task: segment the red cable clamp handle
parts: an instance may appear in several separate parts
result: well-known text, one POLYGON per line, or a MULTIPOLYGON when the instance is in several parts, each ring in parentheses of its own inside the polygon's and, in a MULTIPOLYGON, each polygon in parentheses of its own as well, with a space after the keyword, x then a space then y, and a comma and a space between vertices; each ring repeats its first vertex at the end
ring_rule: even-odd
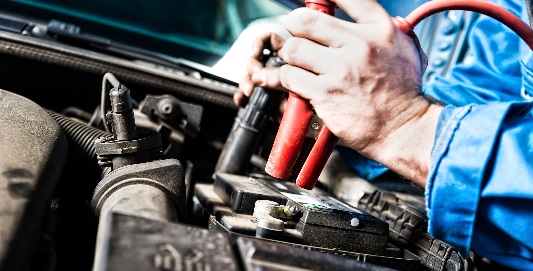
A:
MULTIPOLYGON (((296 180, 296 184, 300 187, 307 189, 312 189, 316 182, 329 157, 338 141, 337 137, 333 135, 325 125, 321 125, 321 129, 318 135, 314 138, 316 141, 307 158, 303 157, 299 157, 313 116, 312 108, 308 101, 290 92, 286 108, 270 155, 265 170, 267 173, 274 177, 282 179, 288 179, 297 160, 305 160, 296 180)), ((333 2, 325 0, 306 0, 307 7, 333 16, 336 6, 333 2)))

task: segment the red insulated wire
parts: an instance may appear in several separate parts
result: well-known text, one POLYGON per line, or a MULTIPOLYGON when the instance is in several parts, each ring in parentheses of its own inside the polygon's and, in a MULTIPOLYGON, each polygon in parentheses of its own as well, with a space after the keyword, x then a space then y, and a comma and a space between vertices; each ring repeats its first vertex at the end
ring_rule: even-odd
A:
POLYGON ((528 25, 515 15, 503 8, 490 2, 481 0, 456 0, 452 1, 444 0, 434 0, 421 5, 408 15, 405 19, 411 26, 413 28, 424 19, 434 14, 449 10, 463 10, 475 12, 491 17, 499 21, 508 27, 520 36, 533 51, 533 31, 528 25))

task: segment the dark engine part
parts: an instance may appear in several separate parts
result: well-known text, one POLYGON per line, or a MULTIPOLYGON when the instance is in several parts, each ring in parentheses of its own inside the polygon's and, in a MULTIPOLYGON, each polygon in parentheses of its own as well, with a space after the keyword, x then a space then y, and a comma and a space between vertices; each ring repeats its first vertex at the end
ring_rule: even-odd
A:
POLYGON ((103 166, 112 166, 112 171, 103 178, 94 191, 92 206, 96 213, 104 219, 111 210, 135 214, 154 219, 173 221, 179 220, 184 221, 187 217, 186 199, 183 169, 180 162, 175 159, 159 160, 161 149, 161 139, 159 133, 152 131, 142 133, 137 131, 130 90, 119 82, 111 73, 104 75, 104 80, 109 77, 114 86, 109 93, 112 111, 107 113, 105 126, 113 132, 112 136, 101 137, 95 140, 94 144, 99 163, 103 166))
POLYGON ((93 196, 92 205, 96 214, 102 217, 112 210, 115 210, 159 220, 170 221, 185 221, 187 217, 187 212, 185 200, 185 192, 183 170, 180 161, 173 159, 167 159, 126 166, 114 170, 104 177, 96 188, 93 196))
MULTIPOLYGON (((160 160, 121 167, 108 174, 100 183, 95 191, 92 204, 96 214, 100 217, 94 263, 94 270, 107 270, 108 261, 107 256, 109 250, 113 250, 113 237, 110 233, 114 224, 112 217, 118 213, 141 217, 158 221, 186 221, 187 215, 183 170, 179 161, 172 159, 167 160, 160 160)), ((152 233, 157 236, 156 232, 152 233)))
MULTIPOLYGON (((348 271, 352 270, 369 271, 377 270, 382 271, 396 270, 361 261, 357 261, 343 256, 324 253, 314 250, 308 250, 277 242, 273 242, 245 237, 238 237, 237 242, 244 264, 246 270, 289 270, 293 269, 300 270, 343 270, 348 271)), ((396 265, 396 269, 402 265, 396 265)))
POLYGON ((68 149, 67 161, 63 172, 62 179, 67 181, 62 183, 59 188, 59 194, 68 195, 74 197, 81 195, 84 199, 88 199, 101 177, 104 169, 98 165, 94 144, 95 140, 100 137, 109 137, 111 134, 102 130, 95 128, 52 111, 47 112, 59 125, 63 130, 67 139, 69 148, 68 149), (81 176, 84 176, 85 180, 73 181, 77 179, 81 176))
POLYGON ((130 91, 110 74, 105 75, 114 79, 114 86, 110 92, 111 107, 112 111, 106 114, 107 125, 111 126, 113 134, 112 136, 98 138, 95 142, 95 147, 99 162, 103 166, 112 166, 112 171, 104 177, 95 190, 91 204, 95 214, 99 216, 99 223, 93 270, 108 270, 109 262, 106 257, 110 250, 114 250, 111 232, 113 223, 113 217, 118 214, 126 214, 159 221, 186 221, 187 217, 186 192, 183 169, 180 162, 174 159, 159 160, 161 148, 161 139, 159 133, 153 131, 144 133, 138 132, 136 128, 130 91))
MULTIPOLYGON (((277 239, 315 246, 344 250, 378 254, 386 250, 387 246, 388 230, 387 224, 357 209, 340 202, 321 190, 309 191, 300 188, 289 182, 269 181, 265 178, 248 178, 240 176, 227 174, 217 174, 215 184, 215 191, 227 205, 232 201, 234 206, 241 204, 254 204, 253 216, 260 221, 249 228, 249 213, 244 216, 237 213, 230 219, 221 218, 221 223, 226 227, 243 234, 250 234, 252 230, 257 237, 258 231, 268 229, 261 226, 261 218, 256 215, 259 210, 257 201, 271 200, 262 197, 263 193, 269 196, 276 194, 280 197, 271 202, 275 203, 281 201, 283 211, 287 221, 282 231, 278 233, 277 239), (260 187, 264 192, 257 192, 254 199, 250 199, 247 191, 242 189, 244 185, 249 187, 254 186, 260 187), (242 217, 245 221, 239 222, 238 217, 242 217)), ((241 206, 240 209, 250 209, 241 206)), ((279 220, 279 216, 274 218, 279 220)))
POLYGON ((59 126, 41 107, 27 99, 0 89, 0 143, 0 173, 0 198, 2 202, 0 206, 0 270, 25 270, 29 267, 30 261, 28 261, 35 249, 44 216, 61 174, 64 165, 67 152, 67 142, 64 134, 59 126))
MULTIPOLYGON (((60 126, 63 130, 67 138, 69 145, 69 161, 67 161, 67 165, 80 169, 92 166, 96 168, 97 157, 95 151, 94 142, 97 138, 102 137, 111 136, 111 134, 99 129, 89 126, 60 114, 48 110, 48 113, 60 126)), ((88 171, 92 171, 89 168, 88 171)))
POLYGON ((427 219, 425 214, 420 212, 416 205, 420 205, 424 206, 423 197, 405 196, 401 198, 391 193, 376 191, 371 194, 365 193, 359 202, 359 207, 373 215, 389 223, 391 232, 390 237, 392 242, 399 246, 407 248, 419 256, 424 270, 447 270, 454 271, 465 270, 465 262, 454 247, 430 236, 427 232, 427 219))
POLYGON ((135 114, 135 124, 139 127, 158 132, 161 136, 162 146, 162 155, 166 158, 178 158, 186 148, 186 144, 192 140, 196 139, 201 129, 201 123, 204 110, 202 106, 195 104, 184 102, 171 95, 146 95, 139 105, 138 110, 134 110, 135 114))
MULTIPOLYGON (((160 134, 154 131, 150 131, 143 133, 137 131, 130 92, 128 88, 121 84, 117 81, 116 86, 112 88, 109 95, 110 97, 112 111, 106 114, 106 126, 111 126, 113 136, 101 137, 95 141, 95 149, 99 164, 107 167, 111 166, 114 169, 133 164, 147 162, 156 159, 160 155, 162 143, 160 134)), ((105 76, 112 76, 110 73, 105 76)))
POLYGON ((101 247, 97 256, 105 259, 94 266, 94 270, 141 270, 145 271, 174 270, 202 270, 207 271, 224 270, 231 271, 240 269, 232 248, 231 243, 227 235, 222 233, 213 233, 208 230, 181 224, 171 223, 118 213, 112 213, 108 219, 106 230, 107 242, 105 247, 101 247))
POLYGON ((201 128, 201 123, 203 112, 203 107, 195 104, 185 103, 170 95, 162 95, 158 96, 152 95, 147 95, 143 101, 139 104, 139 111, 147 115, 151 119, 155 119, 160 123, 168 125, 172 127, 184 131, 188 136, 196 137, 201 128))
POLYGON ((127 87, 122 84, 118 83, 118 85, 112 88, 109 94, 111 105, 111 112, 107 113, 106 118, 106 125, 111 124, 113 134, 116 140, 131 140, 137 138, 137 131, 133 111, 133 106, 130 91, 127 87))
POLYGON ((214 185, 197 183, 194 202, 194 216, 200 225, 207 223, 212 230, 228 233, 237 244, 240 238, 248 237, 248 243, 251 237, 260 237, 252 242, 257 251, 251 252, 250 248, 246 249, 242 244, 238 246, 246 268, 255 267, 247 270, 266 270, 266 266, 276 266, 275 270, 284 270, 283 266, 305 270, 327 270, 328 262, 333 259, 325 260, 332 254, 339 254, 345 256, 336 268, 342 269, 352 261, 359 261, 372 266, 376 264, 402 270, 418 270, 419 258, 408 251, 388 244, 388 228, 386 223, 371 216, 362 211, 340 202, 319 189, 309 191, 296 187, 294 183, 276 181, 264 176, 249 177, 218 173, 214 185), (276 251, 291 251, 296 255, 309 251, 324 252, 324 264, 311 267, 295 259, 276 259, 279 255, 276 251), (244 258, 243 249, 252 253, 244 258), (263 261, 265 266, 257 263, 263 261))
MULTIPOLYGON (((245 108, 239 110, 238 114, 216 165, 215 172, 238 174, 244 174, 252 156, 258 145, 260 138, 264 134, 268 119, 272 116, 277 106, 281 92, 279 91, 265 89, 261 87, 255 87, 248 103, 245 108)), ((274 53, 266 59, 265 67, 278 67, 283 65, 285 62, 274 53)))
POLYGON ((509 270, 509 268, 492 262, 488 259, 479 256, 472 253, 467 259, 463 259, 456 248, 438 239, 433 238, 427 231, 427 219, 426 214, 419 210, 424 210, 424 198, 419 196, 415 196, 396 193, 396 194, 377 190, 372 193, 364 193, 359 201, 358 207, 375 216, 387 222, 390 228, 390 239, 394 244, 408 249, 414 253, 420 258, 421 270, 439 271, 444 270, 451 271, 474 270, 509 270))

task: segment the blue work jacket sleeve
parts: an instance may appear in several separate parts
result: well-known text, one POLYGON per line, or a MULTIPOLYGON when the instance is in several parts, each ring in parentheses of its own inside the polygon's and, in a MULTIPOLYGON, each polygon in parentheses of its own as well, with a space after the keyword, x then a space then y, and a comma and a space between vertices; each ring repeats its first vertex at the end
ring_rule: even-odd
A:
MULTIPOLYGON (((525 57, 524 52, 519 53, 524 47, 517 34, 495 19, 481 15, 474 23, 468 35, 468 53, 462 62, 455 65, 446 76, 438 76, 428 82, 423 88, 424 93, 450 105, 461 106, 474 103, 479 104, 502 101, 523 101, 524 98, 520 91, 524 80, 521 68, 521 58, 525 57)), ((522 16, 523 21, 527 21, 527 17, 522 8, 522 0, 493 0, 494 3, 505 8, 517 16, 522 16)))
POLYGON ((533 103, 514 103, 508 102, 485 105, 470 105, 462 107, 446 106, 440 117, 432 153, 431 167, 426 189, 426 200, 429 222, 429 231, 434 237, 445 241, 459 249, 462 255, 466 255, 470 249, 481 255, 508 266, 522 270, 533 270, 533 119, 530 114, 533 103))

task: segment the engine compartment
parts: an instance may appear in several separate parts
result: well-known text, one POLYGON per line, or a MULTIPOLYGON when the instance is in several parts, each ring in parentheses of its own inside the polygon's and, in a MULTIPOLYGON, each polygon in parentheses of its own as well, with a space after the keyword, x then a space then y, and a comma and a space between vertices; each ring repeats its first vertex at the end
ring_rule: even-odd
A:
MULTIPOLYGON (((277 123, 271 117, 244 175, 215 173, 215 167, 238 111, 230 96, 237 86, 193 71, 143 63, 30 37, 1 32, 0 37, 0 89, 0 105, 2 120, 0 127, 3 148, 1 162, 0 193, 18 191, 31 201, 23 211, 2 212, 1 222, 24 233, 26 239, 11 238, 22 233, 1 231, 0 270, 171 270, 486 270, 502 268, 473 254, 464 260, 453 247, 428 235, 423 198, 419 188, 403 189, 407 194, 372 187, 347 196, 335 186, 340 182, 337 167, 322 175, 324 179, 312 192, 299 188, 292 183, 273 179, 263 172, 265 160, 269 153, 277 123), (110 71, 130 91, 137 130, 158 135, 160 145, 144 149, 140 136, 123 139, 131 145, 95 150, 94 140, 102 137, 117 140, 117 126, 106 133, 100 114, 102 84, 107 98, 112 87, 102 83, 102 77, 110 71), (30 174, 37 185, 27 194, 23 186, 10 184, 11 178, 27 178, 29 173, 3 167, 16 162, 10 157, 18 157, 23 166, 52 165, 51 173, 40 171, 30 174), (26 156, 23 150, 32 150, 31 144, 49 146, 53 153, 32 152, 33 158, 26 156), (56 134, 50 140, 44 137, 44 122, 56 134), (141 150, 161 150, 161 154, 151 152, 139 158, 131 157, 141 150), (21 130, 11 129, 19 119, 24 124, 21 130), (25 139, 22 143, 11 141, 7 137, 25 139), (16 97, 10 106, 5 97, 16 97), (16 218, 11 222, 3 218, 16 218)), ((1 196, 0 206, 11 206, 13 199, 1 196)), ((398 184, 398 176, 386 176, 385 182, 398 184)))

